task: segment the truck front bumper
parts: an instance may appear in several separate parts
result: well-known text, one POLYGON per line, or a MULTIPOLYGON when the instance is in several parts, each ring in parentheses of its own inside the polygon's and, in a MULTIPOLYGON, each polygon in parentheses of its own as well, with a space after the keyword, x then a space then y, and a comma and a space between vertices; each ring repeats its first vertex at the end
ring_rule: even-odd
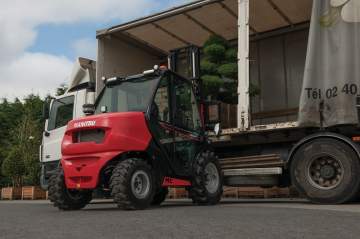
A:
POLYGON ((60 160, 56 160, 54 161, 47 162, 43 162, 42 161, 41 166, 40 185, 42 189, 46 191, 48 188, 48 183, 51 176, 55 173, 59 166, 60 160))

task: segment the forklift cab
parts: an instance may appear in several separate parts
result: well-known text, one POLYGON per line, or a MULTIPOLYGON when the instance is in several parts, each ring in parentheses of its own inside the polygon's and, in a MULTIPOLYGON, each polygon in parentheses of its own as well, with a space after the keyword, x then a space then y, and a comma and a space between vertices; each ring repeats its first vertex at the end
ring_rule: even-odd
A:
POLYGON ((108 79, 105 83, 106 86, 100 95, 96 104, 96 113, 125 112, 144 112, 154 142, 160 149, 162 157, 169 163, 170 169, 170 174, 186 177, 190 175, 191 163, 196 154, 202 146, 204 142, 204 120, 200 113, 200 105, 192 82, 173 72, 166 69, 154 70, 144 74, 122 79, 118 78, 108 79))
POLYGON ((199 105, 191 82, 170 71, 163 74, 160 80, 153 99, 148 116, 150 124, 150 129, 158 143, 167 154, 171 166, 176 176, 186 176, 190 175, 191 163, 204 142, 204 127, 199 105))

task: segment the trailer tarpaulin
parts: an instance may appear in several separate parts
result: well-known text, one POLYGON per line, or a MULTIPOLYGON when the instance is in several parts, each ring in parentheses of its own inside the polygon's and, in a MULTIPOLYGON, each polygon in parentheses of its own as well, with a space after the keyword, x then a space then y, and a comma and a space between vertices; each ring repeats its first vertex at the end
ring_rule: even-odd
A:
POLYGON ((360 92, 360 0, 315 0, 313 6, 304 76, 299 111, 299 126, 305 126, 326 127, 335 125, 346 124, 358 124, 358 116, 356 106, 356 100, 360 92))

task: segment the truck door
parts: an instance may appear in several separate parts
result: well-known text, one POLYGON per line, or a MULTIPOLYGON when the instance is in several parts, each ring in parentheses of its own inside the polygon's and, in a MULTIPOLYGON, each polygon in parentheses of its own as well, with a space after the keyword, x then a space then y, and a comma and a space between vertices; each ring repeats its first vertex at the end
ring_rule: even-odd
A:
POLYGON ((174 148, 173 165, 175 166, 177 175, 187 176, 190 175, 191 167, 194 158, 201 144, 201 140, 202 125, 198 107, 191 82, 174 75, 173 78, 173 92, 174 126, 174 148))
POLYGON ((61 158, 61 142, 66 129, 66 126, 69 121, 73 119, 74 111, 74 104, 75 96, 71 95, 53 100, 51 105, 49 118, 45 130, 43 138, 43 146, 42 161, 43 163, 51 161, 60 160, 61 158))

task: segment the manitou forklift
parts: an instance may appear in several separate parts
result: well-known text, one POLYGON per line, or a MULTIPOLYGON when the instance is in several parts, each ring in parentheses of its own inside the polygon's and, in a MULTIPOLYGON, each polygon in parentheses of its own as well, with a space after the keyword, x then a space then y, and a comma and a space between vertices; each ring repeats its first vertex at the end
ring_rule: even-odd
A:
POLYGON ((198 77, 198 69, 199 50, 195 47, 185 48, 188 53, 191 76, 190 80, 174 72, 178 66, 175 59, 179 57, 180 51, 174 51, 170 56, 170 71, 165 67, 156 67, 139 75, 104 79, 105 86, 96 101, 94 108, 94 115, 74 120, 69 122, 62 144, 62 159, 58 172, 52 176, 49 183, 49 199, 61 210, 74 210, 84 208, 92 199, 92 191, 99 188, 110 191, 115 203, 122 209, 144 209, 152 205, 159 205, 164 201, 168 192, 168 187, 175 186, 185 187, 188 191, 190 197, 195 204, 204 205, 211 205, 216 204, 220 201, 223 190, 223 177, 218 159, 209 145, 205 130, 204 105, 201 100, 201 92, 198 77))

